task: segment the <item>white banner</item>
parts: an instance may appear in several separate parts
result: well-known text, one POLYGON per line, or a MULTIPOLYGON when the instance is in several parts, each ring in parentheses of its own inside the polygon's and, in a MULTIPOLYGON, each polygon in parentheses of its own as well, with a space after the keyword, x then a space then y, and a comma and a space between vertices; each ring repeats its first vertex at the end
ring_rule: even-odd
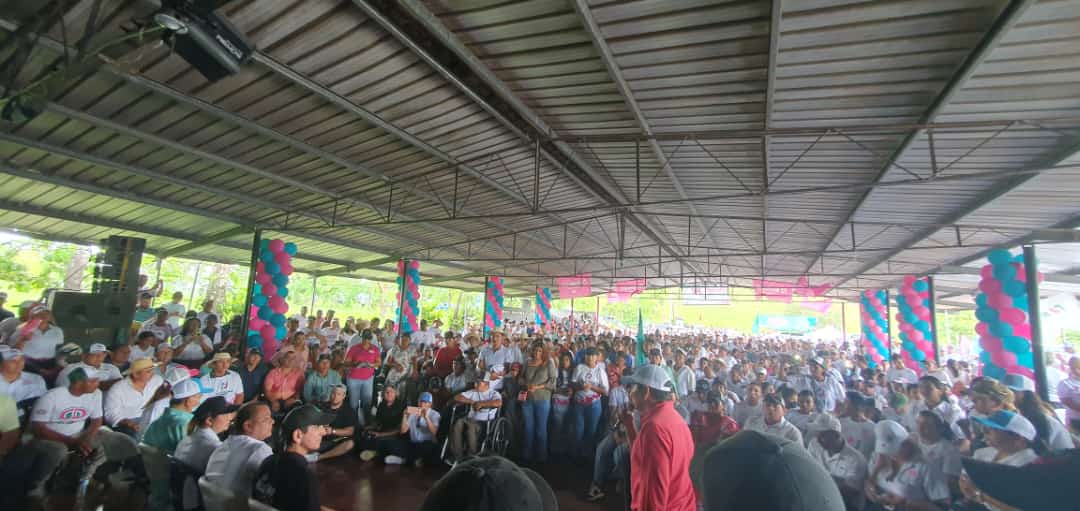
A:
POLYGON ((730 300, 729 291, 727 286, 695 286, 682 289, 682 301, 684 305, 730 305, 730 300))

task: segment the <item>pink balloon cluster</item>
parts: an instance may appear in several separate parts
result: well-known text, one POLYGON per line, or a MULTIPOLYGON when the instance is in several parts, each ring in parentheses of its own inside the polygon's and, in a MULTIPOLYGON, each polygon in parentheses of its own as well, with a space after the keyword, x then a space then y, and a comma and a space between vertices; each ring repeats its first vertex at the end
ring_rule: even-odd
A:
POLYGON ((865 291, 860 298, 862 326, 862 339, 864 347, 871 360, 875 365, 887 360, 889 352, 889 338, 886 305, 887 297, 887 291, 879 289, 865 291))
POLYGON ((900 353, 905 366, 912 369, 921 375, 922 367, 920 362, 934 356, 931 326, 933 321, 932 316, 931 302, 928 281, 917 278, 913 275, 909 275, 904 278, 899 291, 901 299, 897 300, 898 311, 895 317, 897 321, 903 348, 900 353))
POLYGON ((989 264, 984 265, 980 271, 981 279, 979 286, 980 293, 976 297, 976 309, 975 314, 979 321, 975 328, 981 348, 982 374, 999 379, 1008 374, 1019 374, 1034 379, 1034 358, 1031 348, 1031 327, 1028 316, 1029 299, 1026 289, 1026 269, 1022 255, 1012 255, 1008 250, 993 250, 988 256, 989 264))
POLYGON ((405 292, 403 297, 399 291, 396 297, 401 306, 398 312, 401 319, 398 325, 399 332, 408 333, 415 332, 418 328, 418 316, 420 311, 418 302, 420 297, 419 289, 420 283, 420 263, 416 260, 398 260, 398 277, 397 281, 400 287, 405 292))
POLYGON ((249 337, 249 345, 262 346, 264 356, 271 357, 286 332, 285 315, 290 309, 286 300, 288 279, 293 271, 291 260, 297 249, 292 243, 286 243, 279 239, 266 241, 260 249, 259 260, 256 264, 254 279, 257 285, 254 290, 248 325, 249 337))

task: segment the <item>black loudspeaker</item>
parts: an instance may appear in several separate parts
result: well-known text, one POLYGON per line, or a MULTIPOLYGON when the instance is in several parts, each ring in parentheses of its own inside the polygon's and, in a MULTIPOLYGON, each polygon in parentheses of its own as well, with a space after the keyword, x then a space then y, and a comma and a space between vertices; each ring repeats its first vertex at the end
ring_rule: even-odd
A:
POLYGON ((212 82, 237 73, 243 65, 250 61, 255 49, 242 33, 225 17, 213 11, 229 1, 225 0, 213 1, 172 0, 163 2, 163 9, 154 14, 154 20, 169 29, 165 36, 166 42, 171 45, 174 51, 190 64, 208 80, 212 82))
POLYGON ((56 291, 47 299, 57 324, 63 329, 93 329, 97 328, 116 329, 131 329, 136 301, 136 291, 98 294, 56 291))
MULTIPOLYGON (((94 294, 118 294, 137 293, 139 285, 138 281, 142 255, 145 248, 145 239, 117 236, 111 236, 102 242, 103 250, 95 256, 94 278, 92 288, 94 294)), ((135 302, 130 306, 134 308, 135 302)))

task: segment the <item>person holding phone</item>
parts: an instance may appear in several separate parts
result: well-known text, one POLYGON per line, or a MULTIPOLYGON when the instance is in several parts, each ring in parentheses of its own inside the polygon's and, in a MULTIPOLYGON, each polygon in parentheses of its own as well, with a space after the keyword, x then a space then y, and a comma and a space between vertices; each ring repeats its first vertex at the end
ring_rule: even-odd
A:
POLYGON ((438 452, 438 447, 435 441, 441 418, 440 413, 432 408, 433 398, 432 394, 428 392, 421 392, 419 399, 419 406, 408 407, 402 419, 400 433, 409 437, 399 437, 380 446, 387 454, 384 460, 386 464, 412 464, 419 468, 426 463, 434 460, 438 452))
POLYGON ((361 428, 366 424, 366 416, 370 411, 374 389, 373 380, 376 369, 381 365, 380 352, 378 346, 372 343, 373 337, 371 330, 364 329, 360 334, 361 341, 347 350, 345 357, 345 366, 350 368, 347 375, 346 383, 348 390, 350 406, 357 410, 361 428))

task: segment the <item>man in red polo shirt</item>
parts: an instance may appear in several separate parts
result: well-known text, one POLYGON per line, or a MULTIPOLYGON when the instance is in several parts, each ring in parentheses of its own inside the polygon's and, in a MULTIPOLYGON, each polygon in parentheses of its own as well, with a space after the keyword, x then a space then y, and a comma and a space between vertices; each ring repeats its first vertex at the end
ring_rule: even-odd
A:
MULTIPOLYGON (((649 364, 636 369, 632 375, 623 378, 622 383, 628 386, 632 407, 640 412, 641 426, 637 433, 627 432, 632 442, 630 468, 631 510, 636 511, 697 511, 696 498, 689 472, 690 462, 694 452, 694 443, 688 425, 674 408, 674 385, 667 371, 658 365, 649 364)), ((623 421, 631 431, 632 419, 623 421)))

